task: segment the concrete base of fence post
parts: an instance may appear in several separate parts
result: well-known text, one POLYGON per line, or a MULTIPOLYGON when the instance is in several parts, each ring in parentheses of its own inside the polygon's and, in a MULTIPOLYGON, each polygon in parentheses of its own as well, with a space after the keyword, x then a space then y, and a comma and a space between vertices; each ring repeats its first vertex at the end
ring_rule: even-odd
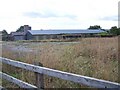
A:
MULTIPOLYGON (((44 75, 39 73, 35 72, 35 77, 36 81, 35 79, 35 84, 38 88, 38 90, 43 89, 44 89, 44 75)), ((35 65, 43 67, 43 66, 44 65, 39 62, 34 62, 34 66, 35 65)))

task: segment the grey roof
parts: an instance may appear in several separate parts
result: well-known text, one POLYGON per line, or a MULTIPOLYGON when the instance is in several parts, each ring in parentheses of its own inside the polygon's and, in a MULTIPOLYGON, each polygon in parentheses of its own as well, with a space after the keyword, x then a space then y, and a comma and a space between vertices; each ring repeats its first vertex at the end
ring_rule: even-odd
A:
POLYGON ((14 36, 22 36, 26 34, 23 32, 11 32, 11 35, 14 36))
POLYGON ((59 29, 55 30, 28 30, 28 32, 29 32, 33 35, 46 34, 81 34, 94 33, 98 33, 105 32, 105 31, 98 29, 94 30, 84 29, 68 29, 62 30, 64 29, 60 30, 61 29, 57 30, 59 29))

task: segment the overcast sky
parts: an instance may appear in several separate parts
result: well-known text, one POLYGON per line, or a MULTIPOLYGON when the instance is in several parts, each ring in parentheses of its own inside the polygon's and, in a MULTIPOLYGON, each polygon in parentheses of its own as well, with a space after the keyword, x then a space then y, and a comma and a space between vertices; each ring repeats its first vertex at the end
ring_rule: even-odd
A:
POLYGON ((22 25, 29 25, 31 26, 33 30, 48 29, 86 29, 91 25, 100 25, 102 28, 107 29, 111 28, 113 26, 118 26, 118 19, 117 21, 118 15, 118 1, 120 0, 0 0, 0 31, 6 28, 7 32, 15 31, 22 25))

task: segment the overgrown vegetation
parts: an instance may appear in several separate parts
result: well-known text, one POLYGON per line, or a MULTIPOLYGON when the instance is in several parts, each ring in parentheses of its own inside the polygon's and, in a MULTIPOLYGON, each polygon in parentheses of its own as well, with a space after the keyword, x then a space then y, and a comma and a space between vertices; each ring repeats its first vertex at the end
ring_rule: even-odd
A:
POLYGON ((106 32, 99 34, 102 36, 106 36, 110 35, 114 36, 115 34, 115 36, 120 35, 120 28, 117 28, 117 26, 114 26, 112 27, 108 30, 107 31, 105 29, 102 29, 103 28, 99 25, 93 25, 95 26, 91 26, 87 29, 93 29, 91 30, 96 29, 94 30, 99 29, 100 29, 105 30, 106 32))
POLYGON ((2 34, 2 41, 8 41, 8 34, 6 30, 2 30, 4 31, 0 31, 0 34, 2 34))
MULTIPOLYGON (((113 37, 111 38, 83 38, 81 39, 77 42, 44 42, 46 43, 38 42, 31 42, 27 43, 27 42, 22 43, 16 42, 4 42, 3 44, 3 48, 2 53, 3 51, 3 57, 5 57, 16 60, 28 63, 34 64, 34 62, 39 62, 43 64, 43 66, 50 68, 68 72, 74 73, 87 76, 93 77, 97 78, 111 81, 115 82, 119 82, 118 79, 118 37, 113 37), (23 47, 27 48, 32 50, 32 52, 24 52, 24 49, 22 52, 20 49, 23 49, 23 47), (12 49, 16 47, 19 47, 19 49, 20 50, 12 49)), ((13 67, 4 65, 3 67, 3 71, 24 81, 28 82, 32 84, 36 84, 35 83, 34 73, 23 70, 13 67)), ((67 87, 74 88, 87 87, 77 84, 73 83, 69 81, 66 81, 59 79, 47 76, 45 76, 45 87, 50 88, 65 88, 67 87)), ((11 87, 15 87, 13 86, 12 86, 7 83, 5 83, 4 86, 11 87)))
POLYGON ((120 35, 120 28, 117 28, 115 25, 113 28, 112 26, 109 33, 113 35, 120 35))
POLYGON ((101 29, 103 28, 99 25, 93 25, 95 26, 91 26, 87 29, 101 29))

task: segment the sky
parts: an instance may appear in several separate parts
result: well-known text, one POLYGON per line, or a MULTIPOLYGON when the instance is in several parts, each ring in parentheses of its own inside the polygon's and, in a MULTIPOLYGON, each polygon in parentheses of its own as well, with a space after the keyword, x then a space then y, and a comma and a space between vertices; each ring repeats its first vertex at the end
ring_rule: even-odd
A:
POLYGON ((0 0, 0 31, 2 31, 4 29, 9 33, 13 31, 15 31, 21 26, 25 25, 29 25, 31 26, 33 30, 48 29, 86 29, 93 25, 99 25, 104 29, 109 29, 113 26, 118 26, 118 4, 119 0, 0 0))

